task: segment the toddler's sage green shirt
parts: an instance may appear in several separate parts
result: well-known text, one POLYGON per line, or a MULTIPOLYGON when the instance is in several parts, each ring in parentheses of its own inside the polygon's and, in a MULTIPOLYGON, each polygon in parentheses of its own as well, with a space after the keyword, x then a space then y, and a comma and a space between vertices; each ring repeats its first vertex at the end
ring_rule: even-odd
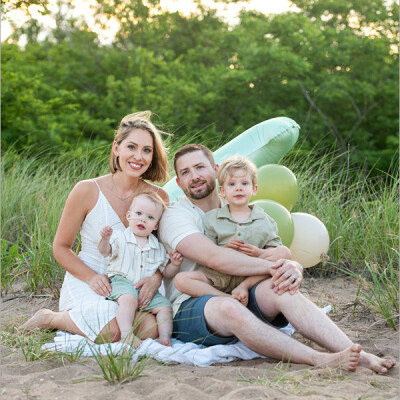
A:
POLYGON ((260 248, 267 246, 281 246, 282 242, 278 234, 277 224, 271 217, 266 214, 262 208, 256 205, 248 205, 252 210, 250 217, 246 220, 242 222, 238 222, 233 219, 230 213, 228 204, 220 208, 214 209, 206 213, 203 221, 204 225, 205 233, 212 241, 221 246, 227 244, 229 240, 235 238, 260 248))

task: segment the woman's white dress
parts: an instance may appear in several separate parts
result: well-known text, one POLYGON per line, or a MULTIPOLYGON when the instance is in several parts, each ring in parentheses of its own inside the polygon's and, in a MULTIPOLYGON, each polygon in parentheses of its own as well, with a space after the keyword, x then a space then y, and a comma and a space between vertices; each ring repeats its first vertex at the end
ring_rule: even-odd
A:
MULTIPOLYGON (((115 301, 107 300, 93 291, 88 284, 76 278, 68 272, 66 272, 60 295, 59 310, 64 311, 68 310, 71 318, 76 325, 87 337, 93 341, 96 339, 100 332, 116 315, 118 305, 115 301)), ((113 230, 121 230, 126 228, 102 192, 99 187, 99 193, 97 202, 93 209, 89 212, 82 224, 80 232, 81 236, 81 250, 78 256, 84 263, 99 274, 107 274, 107 260, 101 256, 97 249, 100 238, 100 230, 106 225, 112 226, 113 230)), ((98 187, 98 183, 94 181, 98 187)))

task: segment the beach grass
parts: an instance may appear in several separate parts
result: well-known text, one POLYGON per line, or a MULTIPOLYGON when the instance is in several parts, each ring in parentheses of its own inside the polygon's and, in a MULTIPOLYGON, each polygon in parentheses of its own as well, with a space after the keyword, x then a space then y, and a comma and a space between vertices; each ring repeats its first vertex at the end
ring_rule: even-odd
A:
MULTIPOLYGON (((398 253, 399 233, 398 187, 399 179, 397 168, 373 177, 360 170, 353 169, 346 160, 346 155, 339 155, 332 150, 321 152, 300 150, 293 150, 280 163, 290 169, 298 179, 299 199, 291 212, 304 212, 317 216, 327 227, 331 242, 328 254, 329 259, 308 270, 306 274, 324 277, 345 272, 358 278, 363 285, 358 294, 371 309, 387 318, 394 328, 398 320, 398 278, 399 257, 398 253)), ((45 150, 32 157, 28 153, 18 154, 12 151, 6 151, 2 158, 1 222, 2 226, 1 251, 1 289, 3 293, 13 290, 14 283, 24 281, 26 293, 51 293, 54 298, 58 298, 64 271, 53 258, 52 245, 64 204, 70 191, 78 181, 108 173, 108 147, 102 146, 78 151, 54 158, 45 150)), ((170 154, 185 141, 175 142, 169 139, 170 154)), ((79 235, 73 246, 74 251, 79 252, 80 242, 79 235)))
POLYGON ((102 373, 103 378, 110 383, 125 383, 137 378, 141 375, 148 365, 150 358, 148 357, 141 357, 132 363, 132 358, 134 357, 136 350, 130 346, 126 345, 119 352, 115 352, 110 343, 102 344, 103 353, 99 347, 92 347, 92 354, 102 373))

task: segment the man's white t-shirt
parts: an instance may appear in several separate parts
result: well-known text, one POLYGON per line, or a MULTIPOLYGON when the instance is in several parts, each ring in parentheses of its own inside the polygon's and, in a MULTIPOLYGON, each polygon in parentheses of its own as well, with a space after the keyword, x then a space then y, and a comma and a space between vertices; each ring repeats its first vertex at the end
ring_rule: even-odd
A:
MULTIPOLYGON (((203 219, 205 214, 200 208, 196 206, 185 196, 179 198, 179 200, 169 207, 163 214, 158 229, 159 239, 169 251, 175 250, 180 241, 190 235, 197 233, 204 234, 203 219)), ((164 278, 164 282, 166 297, 170 300, 173 305, 173 314, 175 315, 183 301, 187 300, 190 296, 182 293, 176 289, 173 283, 173 279, 164 278)), ((198 263, 185 257, 180 269, 183 272, 197 270, 198 263)), ((225 204, 221 201, 221 207, 225 204)))

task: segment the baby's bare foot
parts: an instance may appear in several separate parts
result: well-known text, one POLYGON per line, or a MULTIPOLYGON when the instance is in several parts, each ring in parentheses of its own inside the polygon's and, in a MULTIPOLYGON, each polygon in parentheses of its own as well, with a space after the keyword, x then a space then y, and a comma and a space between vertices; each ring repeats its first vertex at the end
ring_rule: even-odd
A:
POLYGON ((42 329, 51 328, 50 325, 51 320, 54 313, 53 311, 46 309, 41 309, 35 313, 31 318, 19 327, 16 329, 19 331, 32 331, 35 329, 42 329))
POLYGON ((375 355, 362 351, 360 357, 359 366, 367 368, 379 374, 387 374, 389 369, 390 369, 396 365, 396 361, 392 359, 387 359, 381 358, 375 355))
POLYGON ((157 340, 157 342, 165 346, 172 346, 171 339, 168 337, 162 337, 160 336, 157 340))
POLYGON ((324 354, 322 358, 322 362, 319 362, 315 365, 321 367, 326 367, 339 368, 345 370, 352 371, 356 370, 359 362, 361 349, 361 345, 357 344, 352 344, 349 348, 337 353, 330 353, 324 354))
POLYGON ((121 342, 126 344, 135 349, 136 349, 142 344, 142 340, 140 339, 136 336, 132 334, 127 334, 129 335, 123 336, 121 338, 121 342))

